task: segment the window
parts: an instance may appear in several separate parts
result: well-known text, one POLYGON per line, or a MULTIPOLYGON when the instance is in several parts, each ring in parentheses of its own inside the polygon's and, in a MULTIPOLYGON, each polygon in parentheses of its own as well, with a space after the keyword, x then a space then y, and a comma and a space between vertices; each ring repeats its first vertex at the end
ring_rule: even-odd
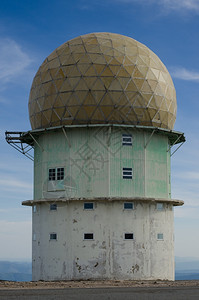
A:
POLYGON ((56 178, 56 169, 49 169, 49 178, 50 182, 51 180, 55 180, 56 178))
POLYGON ((64 178, 64 168, 57 168, 57 180, 63 180, 64 178))
POLYGON ((157 203, 156 205, 156 209, 159 211, 163 210, 164 206, 163 207, 163 203, 157 203))
POLYGON ((62 180, 64 179, 64 168, 62 167, 60 168, 50 168, 49 171, 49 181, 62 180))
POLYGON ((125 202, 124 205, 124 210, 130 210, 134 209, 134 203, 132 202, 125 202))
POLYGON ((33 241, 36 241, 36 233, 33 233, 33 237, 32 235, 33 238, 33 241))
POLYGON ((35 205, 33 205, 33 213, 36 213, 37 211, 37 206, 35 205))
POLYGON ((157 236, 157 240, 163 240, 163 233, 158 233, 157 236))
POLYGON ((125 233, 124 235, 124 239, 127 240, 133 240, 133 233, 125 233))
POLYGON ((84 240, 93 240, 94 238, 94 234, 92 233, 84 233, 84 240))
POLYGON ((90 202, 85 202, 84 205, 84 209, 87 210, 93 210, 94 208, 94 203, 90 202))
POLYGON ((132 135, 128 134, 122 134, 122 145, 132 146, 132 135))
POLYGON ((57 210, 57 204, 53 204, 55 203, 51 204, 50 205, 50 210, 57 210))
POLYGON ((50 240, 57 240, 57 234, 55 233, 50 233, 50 240))
POLYGON ((132 179, 132 168, 123 168, 123 179, 132 179))

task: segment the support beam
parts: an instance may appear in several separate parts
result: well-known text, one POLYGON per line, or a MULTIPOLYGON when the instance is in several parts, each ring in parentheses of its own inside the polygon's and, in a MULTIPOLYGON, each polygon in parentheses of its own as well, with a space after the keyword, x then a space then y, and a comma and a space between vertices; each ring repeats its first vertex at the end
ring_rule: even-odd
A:
POLYGON ((155 131, 155 129, 154 129, 151 134, 149 138, 144 147, 146 150, 146 148, 150 141, 155 131))
MULTIPOLYGON (((168 153, 170 151, 171 147, 175 145, 180 139, 183 135, 182 133, 181 135, 179 135, 177 139, 175 141, 169 148, 167 151, 168 153)), ((177 150, 179 148, 178 146, 177 150)), ((175 153, 177 151, 176 149, 175 153)), ((184 143, 183 141, 182 144, 184 143)))
POLYGON ((42 151, 43 153, 44 150, 33 136, 29 131, 29 134, 34 141, 39 147, 42 151))
POLYGON ((172 156, 184 143, 183 141, 175 150, 174 152, 169 155, 172 156))
POLYGON ((66 139, 69 146, 70 148, 71 146, 71 144, 65 130, 63 126, 62 129, 62 130, 66 139))
POLYGON ((107 145, 110 146, 110 142, 112 129, 111 125, 108 129, 108 136, 107 145))

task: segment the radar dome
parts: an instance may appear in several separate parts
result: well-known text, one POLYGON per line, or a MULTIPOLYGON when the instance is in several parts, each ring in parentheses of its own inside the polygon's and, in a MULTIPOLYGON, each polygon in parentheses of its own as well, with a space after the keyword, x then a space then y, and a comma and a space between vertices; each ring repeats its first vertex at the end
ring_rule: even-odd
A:
POLYGON ((126 124, 158 127, 168 129, 173 129, 176 117, 176 95, 174 86, 169 72, 161 61, 149 48, 137 41, 131 38, 117 34, 107 33, 92 33, 75 38, 65 43, 59 47, 47 57, 40 67, 33 80, 29 100, 29 113, 32 129, 46 128, 63 125, 90 124, 126 124))

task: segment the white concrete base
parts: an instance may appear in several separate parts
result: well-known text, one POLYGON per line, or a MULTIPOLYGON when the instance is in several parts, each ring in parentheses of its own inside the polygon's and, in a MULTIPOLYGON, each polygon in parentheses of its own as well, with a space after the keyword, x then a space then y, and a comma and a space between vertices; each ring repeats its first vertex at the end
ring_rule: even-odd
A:
POLYGON ((156 279, 167 280, 174 280, 174 252, 173 229, 173 205, 170 203, 163 203, 163 210, 157 210, 156 206, 156 202, 150 202, 134 201, 134 210, 124 210, 124 201, 94 201, 94 210, 84 210, 84 201, 80 200, 79 201, 61 202, 57 202, 57 210, 50 212, 50 202, 43 202, 36 205, 36 212, 33 212, 33 280, 60 280, 101 279, 146 280, 156 279), (84 233, 93 233, 95 239, 91 240, 84 240, 84 233), (124 233, 133 233, 134 240, 125 240, 124 233), (57 233, 57 240, 49 240, 49 233, 57 233), (163 234, 163 240, 157 240, 157 234, 163 234))

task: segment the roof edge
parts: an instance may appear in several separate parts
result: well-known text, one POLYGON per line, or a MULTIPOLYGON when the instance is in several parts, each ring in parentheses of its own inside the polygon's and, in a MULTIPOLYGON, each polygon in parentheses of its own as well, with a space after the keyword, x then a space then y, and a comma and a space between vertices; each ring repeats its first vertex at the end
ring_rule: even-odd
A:
POLYGON ((31 130, 26 132, 23 132, 22 136, 23 142, 27 143, 28 144, 32 144, 33 142, 31 135, 35 135, 37 136, 46 132, 56 131, 61 129, 63 128, 68 129, 68 128, 72 129, 77 128, 85 128, 106 127, 113 127, 128 128, 140 130, 147 131, 151 132, 168 136, 171 145, 182 143, 186 141, 184 134, 184 133, 177 131, 150 126, 132 125, 112 124, 87 124, 85 125, 65 125, 53 127, 38 129, 31 130))

